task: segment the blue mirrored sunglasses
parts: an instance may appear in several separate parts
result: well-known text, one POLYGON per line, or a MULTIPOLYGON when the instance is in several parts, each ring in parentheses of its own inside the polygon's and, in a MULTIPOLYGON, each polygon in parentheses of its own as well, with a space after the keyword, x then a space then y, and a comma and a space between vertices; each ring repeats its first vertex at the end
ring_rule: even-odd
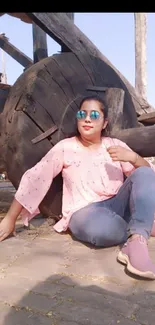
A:
POLYGON ((101 115, 98 111, 94 111, 96 110, 90 112, 90 113, 89 115, 86 111, 82 110, 79 110, 76 115, 76 118, 79 120, 87 119, 86 118, 88 114, 91 120, 98 120, 101 116, 101 115))

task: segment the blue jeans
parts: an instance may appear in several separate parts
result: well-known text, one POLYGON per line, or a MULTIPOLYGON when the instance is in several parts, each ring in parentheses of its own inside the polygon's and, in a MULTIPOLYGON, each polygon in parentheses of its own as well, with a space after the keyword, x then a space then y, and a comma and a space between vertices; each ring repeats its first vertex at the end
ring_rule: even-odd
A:
POLYGON ((104 201, 89 204, 89 205, 79 210, 72 215, 69 226, 72 233, 78 240, 90 243, 96 246, 107 247, 121 244, 125 242, 130 235, 135 234, 140 234, 147 239, 149 238, 153 224, 155 209, 155 172, 149 167, 139 167, 125 180, 116 196, 104 201))

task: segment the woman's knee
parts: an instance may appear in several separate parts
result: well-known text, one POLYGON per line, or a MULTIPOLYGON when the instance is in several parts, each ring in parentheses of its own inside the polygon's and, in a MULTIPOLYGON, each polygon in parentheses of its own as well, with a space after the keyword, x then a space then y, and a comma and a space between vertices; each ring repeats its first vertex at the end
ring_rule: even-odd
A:
POLYGON ((69 227, 72 233, 78 240, 89 243, 96 246, 105 247, 117 245, 122 243, 126 238, 127 228, 127 224, 125 220, 121 217, 113 212, 109 210, 104 208, 104 211, 99 211, 91 216, 91 214, 86 217, 82 216, 78 216, 78 213, 75 213, 71 218, 69 227))
POLYGON ((96 234, 92 235, 91 242, 91 243, 97 247, 110 247, 118 245, 124 243, 127 239, 127 234, 126 230, 124 231, 122 230, 114 234, 113 232, 98 234, 96 234))
POLYGON ((155 171, 153 171, 153 169, 151 167, 147 166, 142 166, 136 169, 135 170, 132 174, 132 178, 135 179, 133 178, 138 179, 136 178, 141 179, 144 181, 145 178, 146 180, 149 179, 149 180, 151 179, 155 180, 155 171))
POLYGON ((102 227, 95 229, 89 230, 89 242, 97 247, 108 247, 118 245, 126 241, 127 237, 127 224, 121 217, 117 216, 114 218, 112 218, 111 223, 111 224, 106 225, 106 221, 104 227, 102 227), (116 220, 113 219, 118 219, 116 220))

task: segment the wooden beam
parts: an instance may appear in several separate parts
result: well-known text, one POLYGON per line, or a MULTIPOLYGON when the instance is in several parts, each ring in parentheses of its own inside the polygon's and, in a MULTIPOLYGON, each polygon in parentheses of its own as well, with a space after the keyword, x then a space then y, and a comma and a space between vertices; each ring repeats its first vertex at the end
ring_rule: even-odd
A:
POLYGON ((26 14, 21 12, 19 13, 20 12, 16 13, 9 13, 7 12, 8 15, 15 17, 26 23, 32 24, 30 23, 32 23, 31 19, 28 18, 26 14))
POLYGON ((155 125, 151 126, 145 126, 134 128, 126 129, 116 132, 112 134, 112 137, 115 137, 123 141, 132 149, 143 157, 150 157, 155 156, 155 125))
MULTIPOLYGON (((70 51, 66 45, 64 44, 62 45, 61 46, 61 50, 62 54, 64 52, 69 52, 70 51)), ((74 23, 74 13, 72 12, 70 13, 65 13, 70 20, 74 23)))
POLYGON ((41 28, 50 36, 57 42, 61 45, 65 45, 69 51, 73 52, 77 56, 80 54, 87 56, 88 65, 87 66, 85 60, 81 61, 82 64, 84 64, 86 70, 90 73, 90 64, 92 67, 92 69, 97 69, 94 61, 98 60, 98 71, 95 72, 98 73, 98 81, 100 77, 100 84, 106 78, 111 78, 111 84, 106 85, 112 87, 117 87, 129 92, 133 102, 136 109, 137 114, 140 115, 146 112, 150 112, 154 110, 152 106, 143 98, 137 93, 135 89, 128 81, 111 63, 96 47, 80 30, 64 13, 33 13, 27 13, 27 15, 41 28), (102 62, 102 68, 104 66, 104 76, 101 75, 100 70, 100 62, 102 62))
POLYGON ((146 124, 155 124, 155 111, 153 112, 141 115, 138 119, 139 122, 146 124))
POLYGON ((27 56, 17 48, 9 42, 7 37, 3 34, 0 34, 0 48, 2 49, 14 59, 24 67, 26 68, 30 67, 33 63, 33 61, 27 56))
POLYGON ((74 12, 68 12, 70 13, 66 13, 66 14, 68 17, 69 18, 74 22, 74 12))
POLYGON ((34 63, 36 63, 45 58, 48 57, 47 42, 47 38, 46 34, 39 26, 34 23, 32 24, 33 34, 33 57, 34 63))

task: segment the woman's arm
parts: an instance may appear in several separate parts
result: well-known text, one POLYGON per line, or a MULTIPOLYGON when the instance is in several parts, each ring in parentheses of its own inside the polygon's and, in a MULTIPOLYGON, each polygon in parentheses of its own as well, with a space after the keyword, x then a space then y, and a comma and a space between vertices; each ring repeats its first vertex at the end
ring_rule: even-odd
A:
POLYGON ((125 143, 117 139, 113 139, 113 145, 108 148, 107 150, 109 153, 113 161, 120 161, 122 168, 123 171, 126 176, 129 176, 135 169, 140 167, 145 166, 152 168, 155 172, 155 166, 139 155, 135 152, 125 143))
POLYGON ((53 147, 37 164, 30 169, 25 172, 21 180, 17 191, 14 199, 5 217, 0 224, 0 241, 4 240, 9 234, 13 232, 15 225, 16 220, 24 208, 31 217, 37 209, 40 204, 48 191, 51 185, 54 178, 61 172, 63 168, 64 156, 64 152, 63 139, 53 147))
MULTIPOLYGON (((151 167, 147 160, 146 160, 139 155, 133 151, 130 151, 126 154, 128 154, 129 158, 128 162, 132 164, 135 168, 140 168, 138 167, 146 166, 151 167)), ((126 150, 128 150, 127 148, 126 150)))

